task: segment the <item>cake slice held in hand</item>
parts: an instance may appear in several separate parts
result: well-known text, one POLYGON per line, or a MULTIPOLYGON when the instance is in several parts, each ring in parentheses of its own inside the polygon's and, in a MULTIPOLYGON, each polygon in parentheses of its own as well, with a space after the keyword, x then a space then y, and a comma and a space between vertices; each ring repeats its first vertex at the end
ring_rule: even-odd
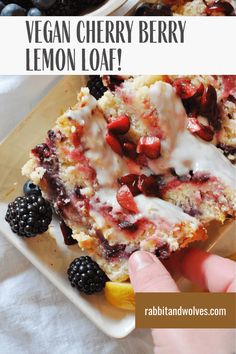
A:
MULTIPOLYGON (((55 125, 49 132, 43 144, 38 145, 32 150, 30 159, 23 168, 23 174, 29 177, 35 184, 39 185, 45 198, 52 203, 57 213, 72 230, 72 237, 78 241, 80 247, 86 251, 92 259, 96 261, 112 281, 125 281, 128 277, 128 257, 136 250, 140 249, 156 253, 160 258, 164 258, 173 252, 195 240, 206 238, 206 231, 199 221, 185 213, 179 208, 150 194, 150 185, 157 183, 156 179, 145 175, 139 164, 128 157, 121 156, 114 151, 107 141, 107 124, 95 98, 90 95, 87 89, 82 89, 78 96, 78 104, 58 118, 55 125)), ((128 127, 127 121, 123 120, 122 129, 117 132, 124 136, 124 126, 128 127)), ((112 128, 114 133, 114 124, 112 128)))

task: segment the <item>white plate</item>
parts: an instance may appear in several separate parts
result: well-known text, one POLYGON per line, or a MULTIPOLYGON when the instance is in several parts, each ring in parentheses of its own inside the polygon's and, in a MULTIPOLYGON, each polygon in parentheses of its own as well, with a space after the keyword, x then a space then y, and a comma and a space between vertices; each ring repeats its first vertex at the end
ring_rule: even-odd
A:
MULTIPOLYGON (((30 149, 36 144, 42 142, 47 131, 53 124, 57 116, 76 101, 76 94, 81 86, 85 84, 85 77, 67 76, 58 83, 48 95, 39 104, 15 129, 0 145, 0 230, 10 242, 24 254, 49 280, 73 302, 90 320, 109 336, 121 338, 127 335, 134 329, 135 323, 134 314, 131 312, 117 309, 108 304, 102 294, 90 296, 83 296, 70 286, 66 274, 68 266, 72 260, 81 254, 77 245, 67 246, 64 244, 62 236, 56 220, 54 220, 49 232, 35 238, 27 239, 23 239, 12 233, 8 225, 4 219, 8 203, 17 196, 22 194, 22 186, 25 180, 21 175, 21 167, 27 161, 30 149)), ((217 225, 213 225, 210 231, 210 237, 208 241, 199 245, 206 249, 208 249, 219 242, 220 237, 226 239, 223 235, 223 231, 228 233, 227 239, 231 241, 234 232, 232 224, 221 228, 217 225)), ((236 252, 236 247, 230 246, 230 252, 236 252)), ((188 289, 188 284, 181 287, 184 290, 188 289)))

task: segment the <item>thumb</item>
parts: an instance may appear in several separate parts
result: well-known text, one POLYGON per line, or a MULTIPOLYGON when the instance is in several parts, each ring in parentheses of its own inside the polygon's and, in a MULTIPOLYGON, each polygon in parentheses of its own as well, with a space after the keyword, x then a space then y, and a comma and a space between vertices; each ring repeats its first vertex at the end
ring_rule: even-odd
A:
POLYGON ((135 292, 180 292, 175 282, 167 270, 159 260, 156 256, 150 253, 142 251, 138 251, 133 253, 129 259, 129 273, 131 282, 134 288, 135 292))

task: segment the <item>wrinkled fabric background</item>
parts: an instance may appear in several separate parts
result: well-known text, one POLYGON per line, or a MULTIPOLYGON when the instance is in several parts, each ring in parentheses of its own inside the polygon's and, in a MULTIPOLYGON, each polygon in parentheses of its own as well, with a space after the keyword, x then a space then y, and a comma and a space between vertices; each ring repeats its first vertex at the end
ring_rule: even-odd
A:
MULTIPOLYGON (((61 293, 17 250, 0 233, 0 354, 45 354, 49 353, 62 354, 68 353, 73 354, 148 354, 153 352, 150 331, 142 330, 136 330, 126 338, 118 340, 108 337, 99 330, 61 293)), ((2 140, 51 88, 61 78, 54 76, 0 76, 0 140, 2 140)))

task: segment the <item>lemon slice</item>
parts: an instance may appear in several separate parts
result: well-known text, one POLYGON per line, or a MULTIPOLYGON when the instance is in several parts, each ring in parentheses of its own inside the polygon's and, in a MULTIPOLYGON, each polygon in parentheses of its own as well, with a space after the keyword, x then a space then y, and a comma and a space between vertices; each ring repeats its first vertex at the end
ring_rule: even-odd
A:
POLYGON ((108 281, 105 286, 104 293, 105 291, 105 296, 108 302, 115 307, 123 309, 135 311, 135 297, 133 288, 131 284, 126 282, 120 283, 122 282, 114 282, 108 281))

